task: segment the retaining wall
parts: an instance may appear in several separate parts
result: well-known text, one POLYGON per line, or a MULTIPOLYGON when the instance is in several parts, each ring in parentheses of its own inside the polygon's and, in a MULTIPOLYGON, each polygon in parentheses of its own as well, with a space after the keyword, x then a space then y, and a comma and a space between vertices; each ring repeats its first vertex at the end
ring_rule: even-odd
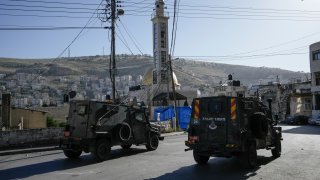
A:
POLYGON ((0 131, 0 148, 4 148, 8 147, 29 145, 31 146, 41 144, 45 144, 49 145, 58 143, 60 138, 63 136, 63 128, 43 128, 41 129, 32 129, 20 130, 4 131, 0 131))

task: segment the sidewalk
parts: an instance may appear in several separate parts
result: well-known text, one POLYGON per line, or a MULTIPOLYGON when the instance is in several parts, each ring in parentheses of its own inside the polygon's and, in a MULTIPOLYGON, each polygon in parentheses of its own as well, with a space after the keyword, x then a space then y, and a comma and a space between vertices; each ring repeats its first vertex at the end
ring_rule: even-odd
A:
POLYGON ((165 137, 176 136, 185 134, 187 132, 181 131, 183 132, 178 132, 166 133, 162 133, 161 136, 165 137))
POLYGON ((37 152, 50 151, 54 150, 58 150, 60 148, 57 146, 47 146, 43 147, 36 147, 28 148, 18 149, 2 150, 0 152, 0 156, 12 155, 19 154, 32 153, 37 152))
MULTIPOLYGON (((55 145, 49 145, 45 146, 32 147, 28 148, 27 147, 21 148, 14 148, 6 150, 0 150, 0 156, 12 155, 17 154, 31 153, 36 152, 51 151, 60 149, 59 148, 59 146, 55 145)), ((160 135, 164 137, 177 136, 182 135, 186 132, 174 132, 170 133, 164 133, 160 135)))

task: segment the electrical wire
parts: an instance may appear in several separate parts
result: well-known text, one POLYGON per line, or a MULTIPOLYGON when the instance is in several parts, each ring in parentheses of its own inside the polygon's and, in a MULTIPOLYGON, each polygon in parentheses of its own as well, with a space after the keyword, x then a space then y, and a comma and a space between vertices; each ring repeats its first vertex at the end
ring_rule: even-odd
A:
POLYGON ((119 21, 125 31, 135 46, 141 54, 142 56, 143 54, 143 53, 140 48, 139 49, 138 43, 134 37, 132 36, 134 35, 131 35, 125 26, 119 18, 119 21))
POLYGON ((36 8, 54 9, 60 9, 75 10, 86 10, 93 11, 96 9, 81 7, 71 7, 55 6, 48 6, 32 5, 24 5, 18 4, 20 5, 14 4, 6 4, 0 3, 0 6, 18 7, 36 8))
POLYGON ((5 16, 20 17, 31 17, 46 18, 63 18, 78 19, 87 19, 91 17, 77 16, 73 16, 57 15, 44 15, 28 14, 14 14, 4 13, 0 13, 0 16, 5 16))
POLYGON ((86 28, 80 27, 19 27, 21 28, 17 27, 15 28, 13 27, 8 27, 4 28, 0 28, 0 31, 39 31, 56 30, 66 30, 83 29, 106 29, 102 27, 84 27, 86 28))
POLYGON ((80 2, 74 3, 70 2, 54 1, 49 1, 33 0, 8 0, 6 1, 19 2, 26 2, 37 3, 52 4, 57 4, 72 5, 78 5, 91 6, 95 6, 99 5, 100 7, 100 4, 96 4, 90 3, 92 4, 86 3, 78 3, 80 2))
POLYGON ((125 38, 119 28, 117 24, 116 22, 116 26, 118 27, 118 31, 120 35, 120 37, 117 32, 116 34, 117 36, 120 40, 131 53, 133 55, 134 54, 128 44, 125 38))
MULTIPOLYGON (((68 45, 53 61, 57 60, 65 53, 67 49, 69 49, 72 44, 78 39, 81 34, 85 29, 91 22, 91 20, 94 16, 96 11, 98 11, 98 10, 101 5, 103 1, 104 0, 101 0, 101 2, 96 9, 92 14, 91 16, 85 25, 75 37, 68 45)), ((43 71, 30 82, 32 82, 39 77, 48 71, 50 68, 43 71)))
MULTIPOLYGON (((70 11, 54 10, 50 10, 34 9, 30 9, 14 8, 0 8, 0 10, 11 11, 16 11, 31 12, 38 12, 53 13, 63 13, 78 14, 92 14, 92 13, 88 11, 89 12, 81 11, 70 11)), ((96 12, 93 14, 97 14, 96 12)))

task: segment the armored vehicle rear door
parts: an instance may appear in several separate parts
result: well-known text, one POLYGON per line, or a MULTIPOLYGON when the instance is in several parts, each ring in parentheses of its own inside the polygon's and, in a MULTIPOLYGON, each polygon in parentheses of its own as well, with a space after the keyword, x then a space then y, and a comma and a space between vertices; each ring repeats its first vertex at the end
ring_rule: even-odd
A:
POLYGON ((73 137, 76 137, 83 138, 87 136, 88 116, 89 108, 89 101, 71 101, 70 104, 69 114, 68 119, 68 123, 71 127, 70 129, 72 138, 73 137))
POLYGON ((134 138, 136 142, 137 143, 141 143, 146 142, 147 128, 147 124, 145 115, 143 111, 136 111, 132 113, 130 118, 131 118, 133 133, 134 138))
MULTIPOLYGON (((198 106, 200 120, 199 118, 200 128, 199 141, 202 142, 206 142, 212 144, 224 144, 226 143, 227 135, 227 122, 228 116, 229 114, 227 109, 228 105, 227 102, 227 98, 223 97, 214 97, 210 98, 206 98, 196 99, 194 102, 194 106, 198 106)), ((198 107, 194 107, 195 110, 198 107)))

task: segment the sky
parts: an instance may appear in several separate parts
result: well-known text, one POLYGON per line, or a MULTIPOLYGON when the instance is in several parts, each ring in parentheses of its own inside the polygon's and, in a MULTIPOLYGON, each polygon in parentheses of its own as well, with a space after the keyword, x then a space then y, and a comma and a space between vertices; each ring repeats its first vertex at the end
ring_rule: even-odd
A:
MULTIPOLYGON (((263 66, 298 71, 310 72, 309 55, 309 45, 320 41, 320 0, 314 0, 215 0, 180 0, 177 27, 176 41, 173 56, 177 58, 193 59, 219 63, 233 64, 259 67, 263 66)), ((0 57, 21 58, 55 58, 62 54, 63 58, 68 56, 68 51, 63 52, 79 33, 81 29, 48 31, 42 30, 25 31, 25 27, 80 27, 84 27, 89 22, 88 27, 99 27, 110 26, 110 22, 102 22, 97 16, 96 12, 100 13, 102 6, 98 7, 102 0, 70 0, 66 1, 58 0, 0 0, 0 57), (9 28, 20 28, 20 30, 3 30, 9 28)), ((152 29, 151 16, 154 6, 154 0, 122 0, 120 4, 125 14, 117 19, 116 54, 152 54, 152 29)), ((110 53, 110 32, 106 29, 84 29, 80 35, 69 47, 71 57, 78 56, 105 55, 110 53)), ((169 14, 169 31, 171 34, 172 26, 174 0, 165 0, 169 14)))

